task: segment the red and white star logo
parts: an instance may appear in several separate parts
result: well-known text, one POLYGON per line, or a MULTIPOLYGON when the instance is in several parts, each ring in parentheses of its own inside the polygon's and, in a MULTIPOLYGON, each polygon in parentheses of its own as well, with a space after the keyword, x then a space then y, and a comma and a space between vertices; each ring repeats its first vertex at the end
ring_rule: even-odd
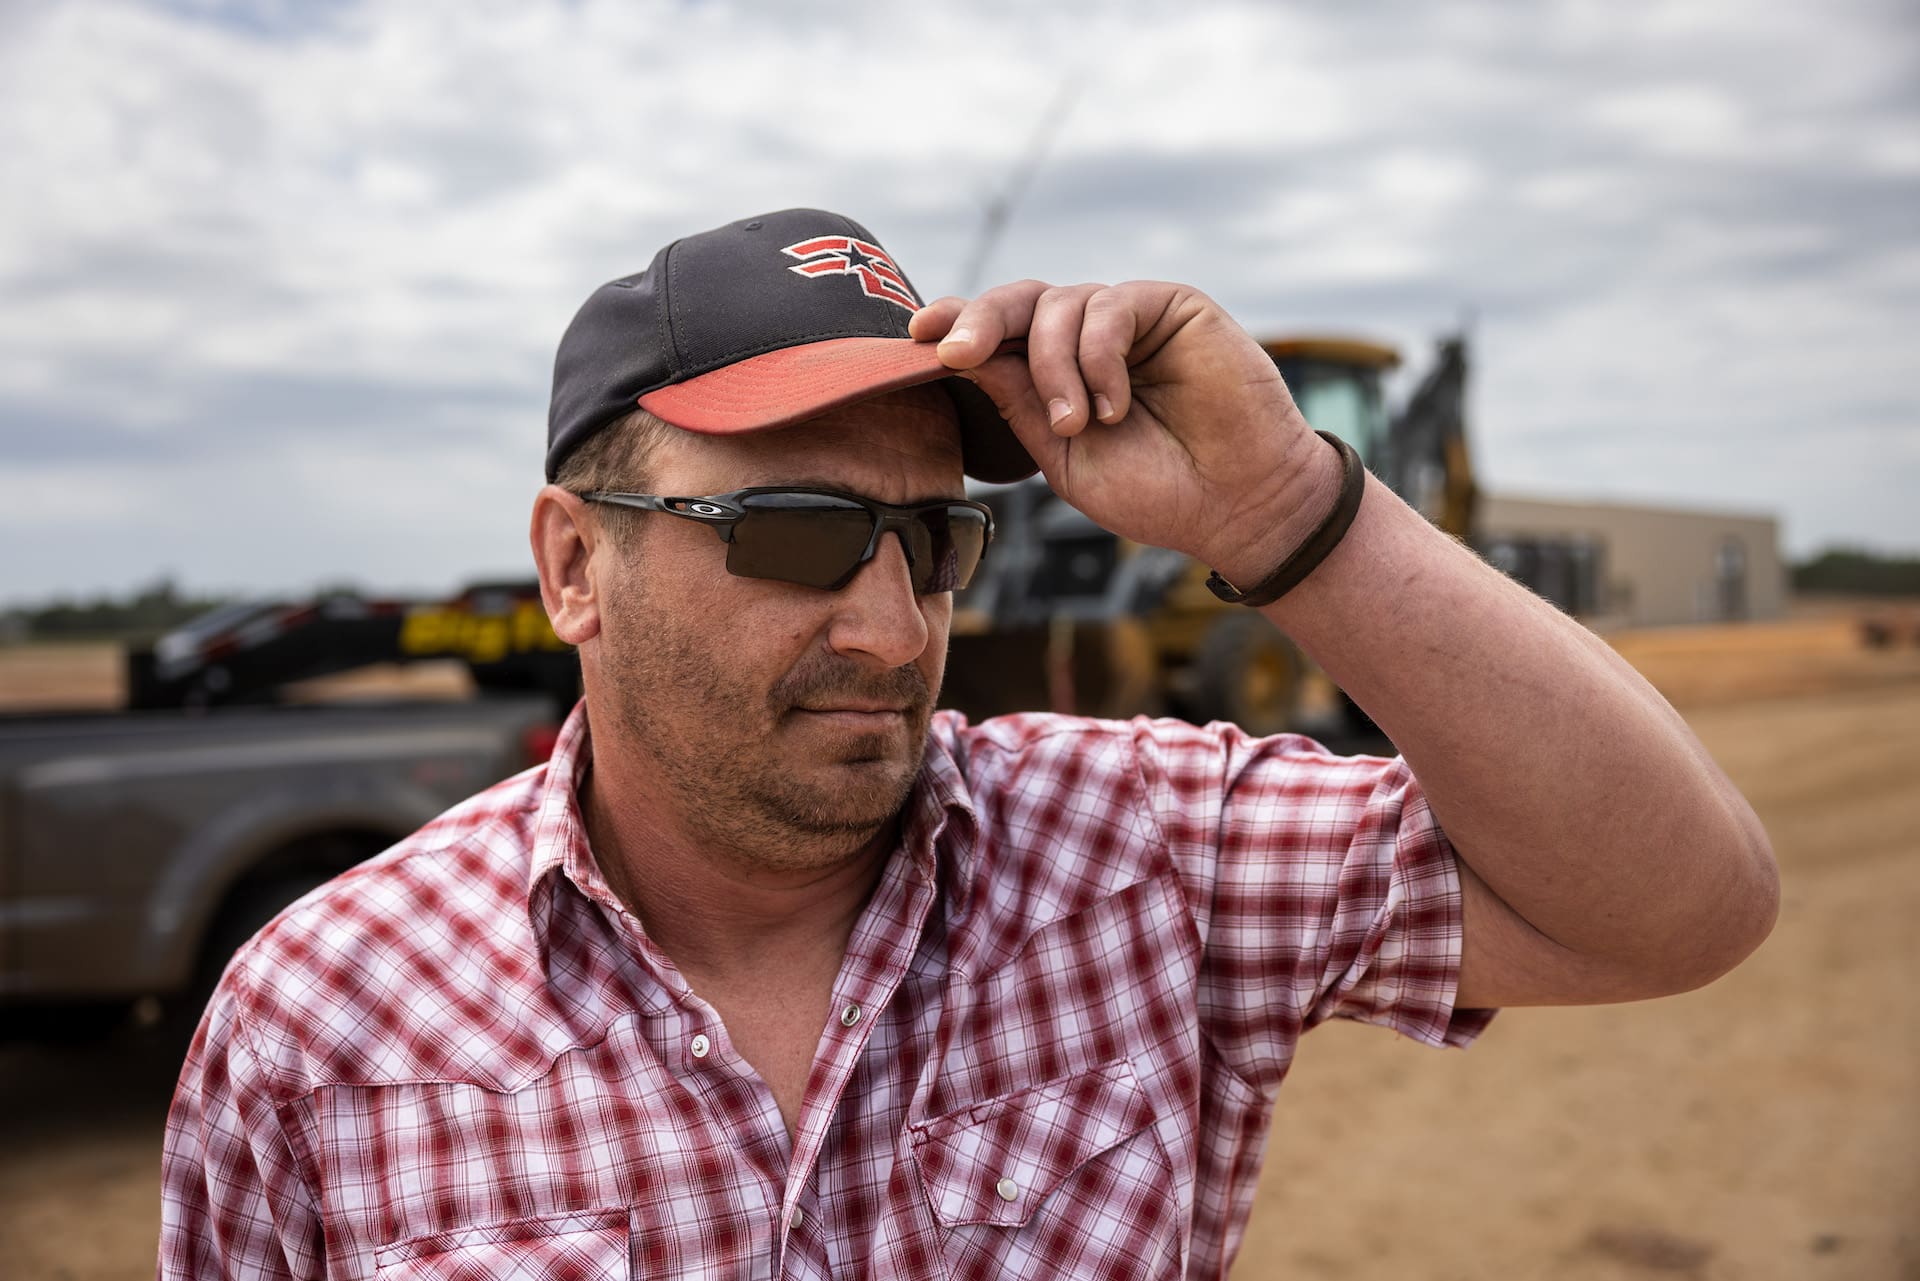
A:
POLYGON ((919 302, 890 258, 878 245, 842 235, 817 237, 786 246, 782 252, 794 258, 807 260, 787 269, 810 278, 838 274, 858 277, 866 296, 888 300, 911 312, 919 309, 919 302))

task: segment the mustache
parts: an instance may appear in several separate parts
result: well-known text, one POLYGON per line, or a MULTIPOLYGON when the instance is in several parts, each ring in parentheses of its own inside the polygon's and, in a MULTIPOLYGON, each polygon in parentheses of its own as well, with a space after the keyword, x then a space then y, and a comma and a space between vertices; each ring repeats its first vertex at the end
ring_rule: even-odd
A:
POLYGON ((769 704, 776 715, 796 706, 829 703, 837 699, 869 700, 902 706, 916 712, 932 702, 932 693, 917 667, 910 665, 877 672, 851 659, 829 654, 811 656, 780 679, 769 693, 769 704))

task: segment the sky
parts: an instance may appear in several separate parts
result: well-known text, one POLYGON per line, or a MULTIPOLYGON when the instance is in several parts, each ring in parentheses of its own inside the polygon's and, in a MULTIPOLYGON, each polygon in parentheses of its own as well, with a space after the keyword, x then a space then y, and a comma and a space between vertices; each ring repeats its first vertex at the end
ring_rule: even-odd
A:
POLYGON ((560 2, 0 2, 0 604, 118 592, 168 576, 189 590, 290 595, 347 582, 376 591, 442 593, 479 578, 531 575, 525 524, 541 470, 553 347, 574 310, 600 282, 638 270, 671 238, 772 209, 806 204, 847 212, 873 230, 928 297, 959 290, 983 217, 1054 102, 1066 112, 985 266, 988 280, 1180 279, 1213 295, 1252 332, 1349 331, 1397 344, 1417 371, 1438 334, 1471 323, 1471 443, 1489 491, 1774 514, 1789 557, 1837 544, 1920 554, 1920 11, 1904 0, 1788 6, 1721 0, 1444 4, 1006 2, 944 5, 560 2))

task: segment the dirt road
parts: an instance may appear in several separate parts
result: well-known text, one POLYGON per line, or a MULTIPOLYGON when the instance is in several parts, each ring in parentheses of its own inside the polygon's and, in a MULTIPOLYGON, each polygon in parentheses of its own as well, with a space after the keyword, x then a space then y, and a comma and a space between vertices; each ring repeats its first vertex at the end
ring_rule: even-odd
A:
MULTIPOLYGON (((1664 1001, 1589 1009, 1507 1011, 1468 1052, 1433 1052, 1367 1027, 1327 1026, 1308 1037, 1280 1098, 1264 1182, 1235 1278, 1494 1278, 1920 1281, 1920 943, 1920 654, 1856 652, 1845 628, 1799 622, 1776 629, 1621 638, 1620 648, 1679 702, 1705 742, 1760 809, 1786 872, 1783 916, 1772 940, 1740 970, 1704 991, 1664 1001)), ((150 1278, 157 1219, 157 1150, 170 1070, 98 1047, 0 1049, 0 1276, 19 1280, 150 1278)))

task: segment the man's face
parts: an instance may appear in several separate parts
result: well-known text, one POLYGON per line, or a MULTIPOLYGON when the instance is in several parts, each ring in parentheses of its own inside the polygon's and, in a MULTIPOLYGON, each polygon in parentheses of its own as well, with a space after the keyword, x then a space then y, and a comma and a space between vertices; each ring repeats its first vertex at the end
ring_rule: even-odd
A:
MULTIPOLYGON (((837 592, 732 576, 724 567, 726 546, 710 528, 656 513, 642 517, 636 538, 598 551, 603 626, 588 663, 590 708, 599 726, 614 718, 618 738, 596 731, 596 751, 634 751, 690 833, 773 868, 823 867, 862 847, 897 814, 915 779, 944 666, 952 605, 950 593, 914 595, 900 538, 889 532, 849 585, 837 592)), ((964 495, 957 420, 947 395, 921 386, 834 411, 803 426, 732 438, 675 433, 649 462, 651 492, 693 496, 766 485, 825 486, 896 504, 964 495)))

